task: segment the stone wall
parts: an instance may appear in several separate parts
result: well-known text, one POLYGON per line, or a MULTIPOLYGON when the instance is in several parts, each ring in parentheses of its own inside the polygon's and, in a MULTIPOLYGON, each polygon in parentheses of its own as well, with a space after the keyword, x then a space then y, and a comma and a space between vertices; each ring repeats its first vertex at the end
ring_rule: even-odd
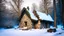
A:
POLYGON ((26 28, 31 29, 32 27, 32 22, 30 18, 25 14, 24 14, 19 25, 19 28, 28 27, 26 28), (25 22, 27 22, 27 26, 25 26, 25 22))

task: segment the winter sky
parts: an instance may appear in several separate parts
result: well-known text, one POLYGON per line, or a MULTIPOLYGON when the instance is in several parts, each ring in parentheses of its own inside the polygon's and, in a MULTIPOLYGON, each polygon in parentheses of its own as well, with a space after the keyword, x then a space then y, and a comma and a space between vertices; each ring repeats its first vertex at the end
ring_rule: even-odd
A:
MULTIPOLYGON (((32 8, 32 4, 34 3, 38 6, 36 7, 39 7, 39 3, 40 4, 42 0, 22 0, 24 1, 22 6, 25 7, 30 6, 28 7, 32 8)), ((51 5, 49 6, 52 6, 53 2, 53 0, 51 0, 51 5)))
POLYGON ((23 5, 24 3, 23 7, 28 7, 26 6, 32 7, 32 4, 35 3, 38 7, 41 0, 24 0, 23 5))
MULTIPOLYGON (((34 3, 38 6, 36 7, 39 7, 39 3, 40 4, 42 0, 23 0, 22 5, 22 7, 27 7, 28 5, 31 9, 32 7, 33 2, 34 3)), ((6 4, 7 8, 11 9, 9 8, 11 8, 10 5, 6 4)), ((51 0, 51 5, 49 6, 52 6, 53 2, 53 0, 51 0)), ((6 1, 10 1, 12 0, 8 0, 6 1)))

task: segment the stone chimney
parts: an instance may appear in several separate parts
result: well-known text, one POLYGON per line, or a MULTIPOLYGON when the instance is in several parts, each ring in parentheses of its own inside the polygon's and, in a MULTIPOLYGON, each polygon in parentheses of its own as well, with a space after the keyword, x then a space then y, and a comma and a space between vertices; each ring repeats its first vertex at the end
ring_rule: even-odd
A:
POLYGON ((35 25, 35 29, 40 29, 40 25, 41 25, 40 19, 39 19, 37 24, 35 25))

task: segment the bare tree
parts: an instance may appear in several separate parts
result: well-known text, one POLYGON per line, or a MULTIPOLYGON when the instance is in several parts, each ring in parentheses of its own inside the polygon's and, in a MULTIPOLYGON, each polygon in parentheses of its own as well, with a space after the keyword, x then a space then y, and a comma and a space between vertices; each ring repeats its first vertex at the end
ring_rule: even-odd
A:
MULTIPOLYGON (((7 15, 7 17, 5 17, 11 19, 13 21, 13 20, 16 20, 17 21, 19 20, 21 14, 21 6, 23 1, 22 0, 4 0, 4 5, 3 5, 5 8, 4 10, 5 10, 5 12, 4 15, 6 16, 7 15), (9 6, 11 6, 10 8, 12 8, 12 9, 8 9, 9 6), (6 5, 6 6, 5 5, 6 5), (6 8, 7 8, 7 9, 6 8), (5 13, 6 13, 6 14, 5 13)), ((12 21, 11 24, 13 24, 12 21)), ((8 24, 10 24, 7 22, 8 24)), ((3 13, 3 12, 2 13, 3 13)), ((18 22, 17 23, 18 23, 18 22)))
POLYGON ((41 0, 39 6, 40 4, 39 9, 39 11, 42 12, 46 13, 44 11, 44 0, 41 0))
POLYGON ((48 13, 48 9, 47 4, 47 0, 44 0, 44 7, 45 11, 44 11, 47 15, 48 13))
POLYGON ((10 10, 15 10, 13 11, 17 12, 19 18, 21 14, 21 6, 23 1, 21 0, 10 0, 8 1, 6 0, 4 1, 10 5, 12 9, 10 10))
POLYGON ((41 0, 40 5, 40 11, 46 13, 47 14, 53 11, 52 10, 51 8, 52 8, 51 4, 52 6, 51 1, 52 0, 41 0))
POLYGON ((14 4, 14 6, 10 1, 10 3, 13 8, 18 14, 19 17, 21 14, 21 8, 22 0, 12 0, 14 4), (15 8, 15 6, 16 6, 16 7, 15 8))

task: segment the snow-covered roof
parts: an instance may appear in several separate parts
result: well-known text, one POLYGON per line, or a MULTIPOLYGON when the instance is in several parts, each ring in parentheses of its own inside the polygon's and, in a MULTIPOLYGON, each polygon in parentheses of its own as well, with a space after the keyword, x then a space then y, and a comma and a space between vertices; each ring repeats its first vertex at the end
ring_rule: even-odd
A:
POLYGON ((48 13, 48 15, 44 13, 37 11, 37 13, 39 16, 41 20, 52 21, 53 22, 54 21, 50 15, 48 13))
POLYGON ((29 11, 31 18, 31 19, 36 20, 38 20, 34 14, 33 15, 32 11, 29 10, 29 11))
POLYGON ((48 17, 49 21, 54 21, 50 15, 48 13, 48 17))
MULTIPOLYGON (((53 22, 54 21, 50 15, 49 14, 47 15, 44 13, 37 11, 37 13, 39 16, 41 20, 52 21, 53 22)), ((36 20, 38 20, 36 16, 34 15, 32 11, 28 10, 30 14, 31 18, 31 19, 36 20)))

